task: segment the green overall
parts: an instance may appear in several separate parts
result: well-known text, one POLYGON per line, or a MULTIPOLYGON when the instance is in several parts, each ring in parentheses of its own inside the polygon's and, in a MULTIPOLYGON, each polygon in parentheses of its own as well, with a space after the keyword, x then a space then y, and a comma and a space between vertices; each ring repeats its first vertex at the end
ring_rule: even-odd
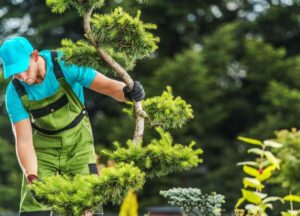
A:
MULTIPOLYGON (((97 174, 96 160, 92 130, 86 109, 65 79, 60 66, 57 60, 57 53, 53 51, 51 53, 54 73, 60 85, 55 94, 42 100, 35 101, 29 100, 24 88, 17 79, 13 79, 13 83, 16 90, 22 101, 25 108, 30 114, 33 131, 33 143, 37 157, 38 165, 38 174, 39 178, 47 176, 58 175, 93 174, 97 174)), ((51 216, 55 214, 52 211, 39 204, 32 196, 26 187, 27 183, 25 176, 23 176, 20 207, 20 216, 51 216)), ((102 212, 95 214, 102 215, 102 212)))

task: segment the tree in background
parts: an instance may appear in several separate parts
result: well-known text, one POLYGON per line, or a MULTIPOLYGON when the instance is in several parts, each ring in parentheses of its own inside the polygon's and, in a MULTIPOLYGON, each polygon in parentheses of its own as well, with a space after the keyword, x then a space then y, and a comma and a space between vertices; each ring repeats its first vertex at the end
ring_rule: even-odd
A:
POLYGON ((276 153, 281 161, 281 170, 275 181, 276 182, 281 184, 286 189, 286 193, 290 193, 289 192, 298 194, 300 190, 300 175, 298 171, 300 168, 300 160, 299 156, 300 144, 300 132, 295 128, 290 131, 288 130, 281 130, 276 133, 276 141, 283 144, 282 148, 278 149, 276 153))

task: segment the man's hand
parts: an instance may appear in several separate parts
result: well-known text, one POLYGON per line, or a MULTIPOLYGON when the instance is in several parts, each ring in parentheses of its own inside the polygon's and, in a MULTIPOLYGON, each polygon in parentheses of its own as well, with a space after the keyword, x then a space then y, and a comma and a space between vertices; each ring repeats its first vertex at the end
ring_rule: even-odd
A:
MULTIPOLYGON (((38 177, 36 175, 32 174, 31 174, 27 176, 27 180, 28 184, 32 184, 37 181, 38 181, 38 177)), ((37 202, 41 203, 43 200, 38 198, 36 195, 36 193, 31 189, 30 188, 30 192, 32 196, 37 202)))
POLYGON ((145 92, 142 85, 141 85, 139 81, 134 81, 134 85, 132 90, 130 90, 128 86, 125 86, 123 89, 124 95, 127 100, 134 101, 138 102, 139 101, 143 100, 145 97, 145 92))
POLYGON ((38 180, 38 177, 37 176, 33 174, 29 174, 27 177, 27 182, 30 184, 34 183, 33 182, 38 180))

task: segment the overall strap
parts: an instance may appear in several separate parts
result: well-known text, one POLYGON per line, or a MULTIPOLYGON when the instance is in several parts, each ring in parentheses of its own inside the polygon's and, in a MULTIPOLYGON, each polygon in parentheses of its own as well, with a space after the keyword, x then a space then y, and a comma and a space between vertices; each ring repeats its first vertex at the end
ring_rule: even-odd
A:
POLYGON ((16 91, 20 98, 25 95, 27 94, 24 87, 20 82, 18 79, 13 78, 12 81, 13 84, 16 90, 16 91))
POLYGON ((34 124, 32 124, 32 127, 37 130, 43 133, 48 135, 52 135, 62 132, 66 130, 71 129, 77 126, 86 115, 88 118, 88 114, 86 110, 84 108, 77 117, 76 115, 76 118, 68 125, 61 129, 52 131, 50 130, 45 129, 41 128, 34 124))
POLYGON ((28 96, 23 85, 22 85, 18 79, 13 78, 12 80, 12 84, 13 84, 15 89, 23 104, 26 110, 29 111, 28 96))
POLYGON ((64 76, 62 72, 61 68, 57 60, 58 56, 58 55, 57 51, 51 51, 51 57, 53 65, 53 69, 57 80, 61 79, 59 78, 64 78, 64 76))
POLYGON ((53 67, 53 68, 56 78, 60 84, 60 85, 64 90, 69 97, 80 107, 81 107, 82 110, 86 108, 85 107, 83 103, 80 100, 71 87, 66 81, 60 65, 58 61, 58 52, 56 51, 51 51, 51 56, 53 67))

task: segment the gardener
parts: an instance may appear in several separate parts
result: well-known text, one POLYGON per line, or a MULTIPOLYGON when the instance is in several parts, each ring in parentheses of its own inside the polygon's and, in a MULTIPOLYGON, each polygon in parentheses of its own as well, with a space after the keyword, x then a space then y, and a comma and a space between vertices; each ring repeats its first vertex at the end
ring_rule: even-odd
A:
POLYGON ((5 79, 13 77, 6 90, 6 105, 8 114, 11 121, 16 143, 16 153, 24 175, 21 195, 20 216, 52 216, 52 211, 42 206, 35 200, 26 186, 39 178, 47 176, 68 174, 69 175, 97 173, 94 143, 91 126, 84 104, 83 86, 99 93, 107 95, 123 103, 125 99, 139 101, 143 99, 145 94, 142 86, 138 81, 134 81, 134 87, 132 91, 122 82, 110 79, 91 68, 74 65, 68 66, 63 62, 59 60, 61 53, 46 50, 41 52, 35 51, 28 40, 22 37, 15 37, 4 42, 0 48, 0 55, 3 65, 5 79))

